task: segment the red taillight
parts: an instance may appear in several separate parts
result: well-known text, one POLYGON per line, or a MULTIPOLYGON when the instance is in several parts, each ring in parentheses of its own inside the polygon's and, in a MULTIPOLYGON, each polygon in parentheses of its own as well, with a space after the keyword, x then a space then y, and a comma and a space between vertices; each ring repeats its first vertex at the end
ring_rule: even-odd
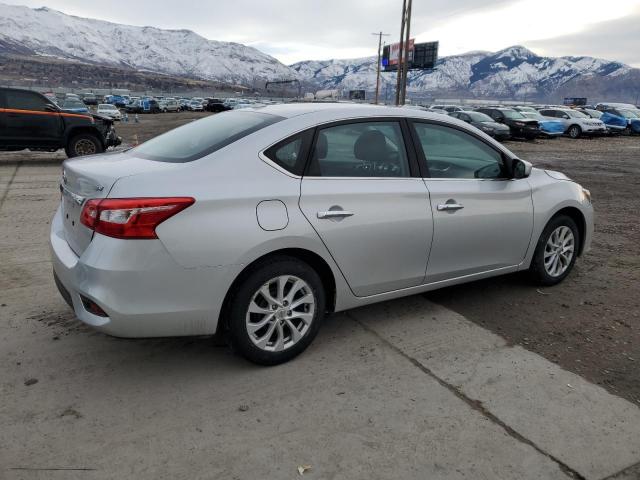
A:
POLYGON ((170 197, 166 198, 139 198, 117 199, 91 199, 86 202, 81 213, 81 223, 98 233, 115 238, 138 239, 151 239, 158 238, 155 232, 156 227, 164 221, 193 204, 195 200, 189 197, 170 197))

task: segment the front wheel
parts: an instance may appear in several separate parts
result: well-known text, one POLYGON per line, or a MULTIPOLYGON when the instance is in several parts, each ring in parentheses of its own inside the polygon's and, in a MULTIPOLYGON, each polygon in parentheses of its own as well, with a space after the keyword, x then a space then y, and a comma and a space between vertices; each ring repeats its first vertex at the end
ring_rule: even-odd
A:
POLYGON ((581 128, 577 125, 574 125, 569 128, 568 133, 570 137, 570 138, 575 139, 579 138, 581 136, 582 132, 581 128))
POLYGON ((65 148, 65 152, 69 158, 80 156, 96 154, 103 152, 102 144, 96 136, 91 134, 80 134, 71 138, 65 148))
POLYGON ((564 215, 560 215, 550 220, 539 239, 529 271, 536 282, 542 285, 549 286, 557 284, 564 280, 569 274, 575 263, 580 242, 579 231, 573 219, 564 215))
POLYGON ((320 277, 308 264, 291 257, 277 257, 259 265, 247 274, 230 300, 228 312, 229 335, 232 347, 248 360, 261 365, 274 365, 286 362, 304 351, 316 336, 325 312, 325 293, 320 277))

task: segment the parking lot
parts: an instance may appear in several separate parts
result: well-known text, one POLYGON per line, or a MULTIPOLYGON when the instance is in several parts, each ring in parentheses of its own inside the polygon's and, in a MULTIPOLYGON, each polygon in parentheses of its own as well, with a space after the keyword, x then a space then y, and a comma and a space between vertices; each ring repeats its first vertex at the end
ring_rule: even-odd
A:
MULTIPOLYGON (((0 333, 0 479, 189 478, 298 478, 298 467, 311 466, 303 475, 312 478, 622 478, 638 478, 640 457, 640 327, 640 226, 640 137, 540 140, 533 142, 507 142, 508 147, 535 166, 560 170, 592 190, 597 226, 591 253, 579 260, 572 275, 556 288, 536 289, 521 274, 482 281, 330 316, 310 350, 294 361, 274 368, 258 368, 233 355, 219 339, 197 338, 122 340, 96 333, 77 322, 54 287, 48 255, 48 225, 59 200, 57 185, 63 154, 23 152, 0 154, 0 286, 2 290, 0 333)), ((205 114, 184 113, 140 116, 140 122, 117 125, 125 144, 135 144, 205 114)))

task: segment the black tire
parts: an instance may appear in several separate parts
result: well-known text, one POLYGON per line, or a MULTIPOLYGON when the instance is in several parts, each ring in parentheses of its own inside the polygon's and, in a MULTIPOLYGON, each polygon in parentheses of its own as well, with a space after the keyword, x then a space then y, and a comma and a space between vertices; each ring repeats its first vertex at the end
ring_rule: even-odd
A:
MULTIPOLYGON (((257 265, 245 274, 233 293, 226 310, 228 331, 228 337, 234 350, 248 360, 259 365, 276 365, 286 362, 295 357, 305 350, 316 336, 325 313, 325 293, 321 279, 315 270, 304 262, 296 258, 287 256, 277 256, 257 265), (249 306, 254 296, 262 286, 281 275, 289 275, 297 277, 305 282, 309 286, 315 302, 314 312, 310 323, 306 331, 298 341, 282 351, 267 351, 254 344, 247 330, 247 315, 249 306)), ((278 322, 274 314, 274 322, 278 322)))
POLYGON ((575 263, 581 242, 580 234, 577 226, 573 219, 565 215, 558 215, 550 220, 543 231, 537 243, 536 248, 529 270, 530 275, 535 282, 544 286, 550 286, 555 285, 563 281, 570 273, 575 263), (544 259, 545 249, 550 236, 557 229, 563 226, 568 227, 573 234, 574 240, 574 246, 573 255, 565 271, 558 276, 554 276, 547 272, 544 263, 544 259))
POLYGON ((88 155, 102 153, 104 150, 102 143, 96 135, 86 133, 88 134, 79 134, 70 138, 65 149, 66 155, 70 158, 84 155, 88 155))
POLYGON ((570 138, 575 139, 579 138, 582 134, 581 126, 577 125, 571 125, 568 130, 568 134, 570 138))

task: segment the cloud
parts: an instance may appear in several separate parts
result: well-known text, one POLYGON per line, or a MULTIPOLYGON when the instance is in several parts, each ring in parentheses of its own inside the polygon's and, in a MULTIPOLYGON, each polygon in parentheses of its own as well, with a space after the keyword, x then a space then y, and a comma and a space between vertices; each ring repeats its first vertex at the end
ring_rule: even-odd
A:
MULTIPOLYGON (((103 3, 82 0, 3 0, 35 7, 46 5, 70 14, 129 24, 193 30, 206 38, 244 43, 254 46, 289 64, 299 60, 358 57, 376 55, 377 39, 370 34, 381 30, 392 35, 384 39, 389 43, 397 41, 399 36, 401 0, 218 0, 135 0, 109 0, 107 9, 103 3)), ((516 44, 524 44, 539 52, 553 56, 576 52, 586 55, 597 55, 636 64, 640 63, 640 51, 637 47, 640 36, 638 22, 630 20, 640 6, 640 0, 414 0, 411 31, 420 41, 439 40, 441 56, 474 50, 497 50, 516 44), (616 21, 625 27, 627 41, 603 45, 608 23, 616 21)))
POLYGON ((633 14, 623 18, 600 23, 589 30, 545 40, 530 41, 526 44, 539 54, 546 55, 551 54, 565 56, 593 56, 610 60, 616 60, 640 68, 640 7, 633 14))

